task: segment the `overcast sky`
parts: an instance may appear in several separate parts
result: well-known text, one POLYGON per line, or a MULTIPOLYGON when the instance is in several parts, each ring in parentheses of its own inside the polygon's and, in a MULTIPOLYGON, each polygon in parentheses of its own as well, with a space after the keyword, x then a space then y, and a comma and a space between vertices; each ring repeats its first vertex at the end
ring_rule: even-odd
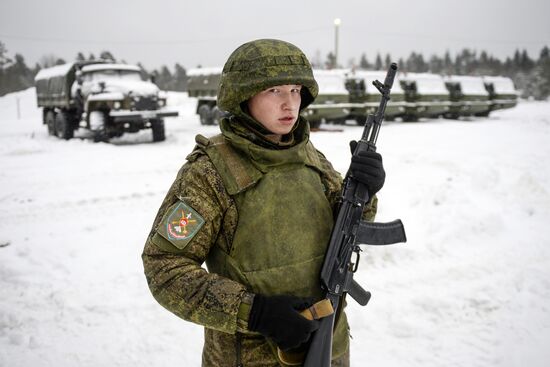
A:
POLYGON ((0 0, 0 39, 5 45, 11 58, 16 53, 23 54, 28 65, 33 65, 46 55, 54 55, 72 62, 78 52, 98 54, 103 50, 109 50, 115 57, 131 63, 141 62, 147 69, 167 65, 172 69, 176 62, 187 68, 202 66, 222 66, 231 52, 242 43, 259 38, 279 38, 295 43, 312 59, 325 60, 327 54, 335 48, 335 19, 340 18, 338 62, 346 67, 352 58, 357 62, 363 52, 372 63, 377 52, 391 54, 392 59, 405 58, 413 51, 420 52, 426 57, 435 54, 442 56, 447 49, 454 55, 465 47, 478 51, 486 50, 492 55, 502 59, 513 54, 516 49, 526 49, 531 57, 538 57, 543 46, 550 45, 550 0, 334 0, 282 0, 274 1, 252 0, 157 0, 153 1, 135 0, 0 0))

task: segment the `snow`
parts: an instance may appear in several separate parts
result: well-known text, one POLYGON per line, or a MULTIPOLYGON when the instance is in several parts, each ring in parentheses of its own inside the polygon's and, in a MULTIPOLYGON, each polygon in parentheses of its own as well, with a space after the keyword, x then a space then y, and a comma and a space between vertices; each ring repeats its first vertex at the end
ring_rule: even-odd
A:
POLYGON ((96 64, 92 64, 83 66, 81 70, 84 73, 105 70, 113 70, 134 71, 139 72, 142 70, 137 66, 134 65, 120 64, 102 63, 98 63, 96 64))
MULTIPOLYGON (((380 197, 379 221, 403 219, 409 242, 386 247, 365 247, 356 280, 374 294, 368 306, 362 308, 349 299, 348 314, 351 326, 352 366, 417 367, 465 366, 472 367, 544 367, 550 364, 550 226, 550 102, 521 102, 513 109, 496 111, 488 117, 462 120, 426 120, 416 123, 388 122, 379 133, 378 150, 383 155, 387 178, 380 197)), ((152 144, 150 131, 126 135, 109 143, 93 143, 88 139, 59 140, 48 136, 32 89, 0 97, 0 366, 20 367, 37 366, 200 366, 203 328, 178 319, 156 303, 147 289, 140 257, 142 247, 160 203, 194 143, 195 134, 214 135, 219 129, 214 126, 201 126, 195 113, 196 100, 183 93, 167 93, 169 107, 179 110, 179 117, 166 119, 166 142, 152 144)), ((360 138, 362 129, 350 121, 338 131, 313 132, 311 138, 342 173, 349 165, 348 140, 360 138)))
POLYGON ((462 93, 467 95, 488 96, 489 94, 486 89, 483 81, 482 77, 468 76, 463 76, 454 75, 450 76, 443 77, 445 82, 456 82, 460 84, 462 93))
POLYGON ((494 84, 495 92, 503 94, 505 93, 514 94, 518 94, 518 93, 514 86, 513 82, 510 78, 506 77, 496 76, 484 76, 483 78, 484 82, 494 84))
POLYGON ((426 95, 448 94, 448 90, 445 86, 443 79, 440 75, 428 73, 410 73, 399 73, 396 78, 399 80, 408 81, 412 81, 416 82, 417 89, 418 93, 426 95))
POLYGON ((197 68, 189 69, 187 72, 187 76, 203 76, 214 75, 218 75, 222 73, 223 67, 206 67, 202 68, 197 68))
MULTIPOLYGON (((376 80, 384 83, 386 75, 386 71, 370 71, 358 70, 349 75, 351 76, 364 79, 365 86, 367 93, 379 93, 378 89, 371 83, 376 80)), ((394 95, 399 94, 404 94, 404 91, 399 83, 394 82, 391 89, 391 93, 394 95)))
POLYGON ((35 77, 35 81, 43 79, 46 79, 54 77, 63 76, 67 74, 74 65, 73 63, 65 63, 67 64, 58 65, 48 68, 40 70, 35 77))
POLYGON ((345 69, 326 70, 318 69, 313 70, 314 77, 318 84, 319 88, 319 93, 321 94, 344 95, 349 94, 345 87, 345 80, 346 74, 350 71, 345 69))

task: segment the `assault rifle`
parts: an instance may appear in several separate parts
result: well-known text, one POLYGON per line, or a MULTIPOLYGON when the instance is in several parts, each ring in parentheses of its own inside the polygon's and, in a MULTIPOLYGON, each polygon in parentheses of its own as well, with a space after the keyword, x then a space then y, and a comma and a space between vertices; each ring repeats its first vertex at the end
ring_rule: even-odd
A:
MULTIPOLYGON (((352 278, 358 267, 360 249, 359 244, 376 245, 387 245, 406 241, 406 236, 402 222, 398 219, 388 223, 367 222, 362 220, 363 211, 370 198, 366 186, 355 179, 349 170, 345 177, 342 194, 342 200, 328 246, 320 276, 322 287, 335 312, 328 316, 321 319, 319 328, 312 336, 310 346, 305 358, 304 367, 331 367, 332 338, 335 319, 342 297, 347 293, 362 306, 367 304, 371 296, 370 292, 366 291, 352 278), (355 260, 351 259, 355 253, 355 260)), ((383 84, 377 80, 372 83, 382 94, 380 104, 376 114, 369 114, 365 126, 361 140, 357 144, 353 156, 362 151, 376 151, 375 145, 384 116, 386 105, 390 98, 390 93, 397 70, 397 65, 392 62, 383 84)))

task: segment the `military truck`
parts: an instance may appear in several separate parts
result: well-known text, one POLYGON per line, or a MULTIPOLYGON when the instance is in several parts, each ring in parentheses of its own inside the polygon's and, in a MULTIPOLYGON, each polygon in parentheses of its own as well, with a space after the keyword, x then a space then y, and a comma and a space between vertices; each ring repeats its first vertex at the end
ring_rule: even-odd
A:
POLYGON ((211 67, 207 68, 201 68, 191 69, 187 71, 188 83, 188 96, 197 98, 197 103, 196 112, 199 116, 202 125, 208 125, 219 124, 219 120, 223 115, 222 111, 218 108, 216 100, 217 96, 217 91, 222 71, 222 67, 211 67))
MULTIPOLYGON (((349 98, 352 105, 348 118, 356 121, 358 125, 364 125, 366 121, 368 114, 374 114, 379 106, 381 95, 377 88, 372 84, 374 80, 384 81, 386 73, 381 71, 372 71, 358 70, 347 74, 345 84, 350 96, 349 98)), ((399 83, 394 83, 391 92, 391 98, 387 105, 385 112, 385 120, 392 120, 400 116, 404 115, 406 105, 404 92, 399 83)))
POLYGON ((462 116, 487 116, 490 111, 490 107, 489 94, 486 89, 482 78, 474 76, 462 76, 453 75, 444 77, 445 84, 450 94, 451 105, 449 111, 443 115, 447 118, 457 119, 462 116))
MULTIPOLYGON (((313 103, 302 113, 310 122, 311 128, 318 128, 322 121, 328 122, 344 123, 349 113, 350 104, 349 101, 349 95, 345 87, 345 76, 346 70, 314 70, 314 75, 319 85, 319 95, 313 103)), ((222 67, 209 67, 207 68, 201 68, 191 69, 187 72, 188 80, 188 95, 197 99, 197 103, 196 112, 199 116, 201 124, 206 125, 218 124, 224 112, 219 109, 216 102, 217 90, 222 71, 222 67)))
POLYGON ((49 134, 65 140, 73 138, 75 130, 81 127, 90 130, 95 141, 107 141, 111 138, 120 136, 127 132, 136 132, 143 129, 151 129, 153 141, 157 142, 165 140, 164 117, 179 115, 176 111, 165 110, 166 99, 159 96, 159 88, 151 82, 142 79, 141 70, 138 66, 112 63, 107 61, 100 60, 69 63, 41 70, 35 78, 37 105, 43 108, 43 123, 47 126, 49 134))
POLYGON ((422 117, 432 118, 442 116, 450 110, 451 103, 449 93, 441 76, 436 74, 426 73, 411 73, 399 73, 396 79, 404 90, 406 103, 405 112, 402 116, 403 121, 416 121, 422 117))
POLYGON ((346 75, 350 71, 346 69, 335 69, 331 70, 313 69, 313 73, 319 87, 319 94, 312 104, 307 107, 302 113, 308 120, 312 128, 318 128, 322 122, 338 124, 345 124, 351 109, 353 106, 350 102, 350 97, 345 85, 346 75))
POLYGON ((495 76, 483 76, 483 80, 485 87, 489 94, 490 106, 490 110, 485 116, 489 114, 490 111, 515 107, 518 101, 518 93, 514 86, 513 82, 509 77, 495 76))

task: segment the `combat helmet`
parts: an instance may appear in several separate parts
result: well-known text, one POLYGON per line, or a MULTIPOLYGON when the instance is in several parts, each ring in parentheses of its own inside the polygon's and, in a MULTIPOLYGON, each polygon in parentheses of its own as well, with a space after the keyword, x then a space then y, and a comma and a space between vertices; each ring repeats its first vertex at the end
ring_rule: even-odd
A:
POLYGON ((304 53, 297 46, 284 41, 272 39, 260 39, 243 44, 232 53, 224 66, 218 90, 217 102, 220 109, 239 116, 245 112, 241 108, 241 104, 258 93, 272 86, 294 84, 302 85, 302 99, 300 110, 304 109, 314 100, 318 93, 318 85, 314 78, 311 65, 304 53))

